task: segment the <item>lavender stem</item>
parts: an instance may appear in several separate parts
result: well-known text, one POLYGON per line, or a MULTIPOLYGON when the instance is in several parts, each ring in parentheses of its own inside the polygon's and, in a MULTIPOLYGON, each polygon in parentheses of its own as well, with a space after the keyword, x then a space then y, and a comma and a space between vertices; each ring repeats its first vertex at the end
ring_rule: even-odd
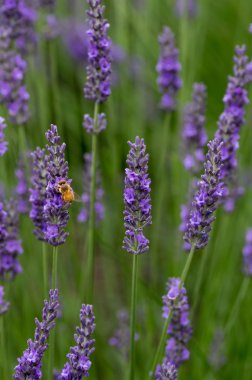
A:
MULTIPOLYGON (((1 351, 0 349, 1 355, 2 371, 3 379, 7 379, 8 378, 7 373, 7 363, 6 346, 5 342, 4 323, 4 317, 2 314, 0 317, 0 336, 1 342, 0 340, 1 347, 1 351)), ((1 371, 0 373, 1 375, 1 371)))
POLYGON ((132 281, 131 302, 131 306, 130 327, 130 371, 129 378, 130 380, 134 380, 135 358, 135 325, 136 309, 136 305, 137 283, 137 271, 138 255, 134 253, 133 257, 132 276, 132 281))
MULTIPOLYGON (((169 314, 164 324, 161 336, 159 343, 154 359, 150 374, 150 378, 155 376, 155 370, 159 361, 161 354, 163 351, 166 339, 167 339, 167 331, 169 324, 171 320, 172 314, 170 311, 169 314)), ((192 244, 190 252, 188 256, 180 278, 180 282, 179 289, 181 289, 187 277, 194 254, 196 248, 194 244, 192 244)))
MULTIPOLYGON (((49 350, 49 354, 48 373, 48 379, 50 379, 52 378, 54 362, 55 344, 55 330, 53 330, 51 334, 50 341, 49 350)), ((53 250, 52 267, 52 289, 56 289, 57 285, 57 272, 58 252, 58 246, 53 246, 53 250)))
POLYGON ((44 298, 46 298, 48 293, 48 280, 47 259, 47 246, 45 242, 42 242, 42 257, 43 275, 43 282, 44 294, 44 298))
MULTIPOLYGON (((90 216, 88 226, 88 261, 87 265, 88 275, 88 302, 92 303, 94 282, 94 246, 95 224, 95 208, 96 186, 96 177, 97 155, 97 134, 93 132, 92 137, 92 157, 91 172, 90 195, 90 207, 89 214, 90 216)), ((99 102, 96 102, 94 108, 94 131, 96 131, 98 126, 99 102)))

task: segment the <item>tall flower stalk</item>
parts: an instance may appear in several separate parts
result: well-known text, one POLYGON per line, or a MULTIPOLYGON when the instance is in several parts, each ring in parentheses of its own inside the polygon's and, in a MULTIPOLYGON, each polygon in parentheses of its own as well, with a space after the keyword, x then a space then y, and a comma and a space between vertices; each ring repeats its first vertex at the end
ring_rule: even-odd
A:
POLYGON ((135 373, 135 327, 136 305, 137 283, 137 273, 138 255, 147 252, 149 248, 149 242, 143 233, 143 229, 147 226, 151 224, 150 180, 148 174, 148 162, 149 156, 146 152, 146 147, 143 139, 136 137, 135 142, 129 142, 130 150, 126 160, 128 167, 125 171, 125 178, 124 201, 125 206, 124 217, 125 235, 123 243, 123 248, 128 252, 133 254, 132 281, 131 302, 130 323, 131 327, 130 336, 130 364, 129 379, 133 380, 135 373))
POLYGON ((94 280, 94 256, 95 244, 94 240, 95 226, 95 206, 96 184, 97 150, 97 136, 106 125, 105 114, 99 113, 101 103, 105 102, 110 94, 110 81, 111 67, 110 50, 111 42, 107 35, 107 31, 109 27, 107 20, 103 16, 105 8, 102 4, 102 0, 87 0, 89 8, 87 11, 89 29, 86 31, 89 38, 87 76, 86 84, 84 88, 84 94, 86 98, 95 102, 94 107, 94 113, 93 118, 88 115, 84 115, 84 120, 83 125, 87 132, 92 134, 92 159, 91 172, 90 195, 90 203, 88 231, 88 264, 87 266, 89 282, 89 292, 88 297, 90 302, 92 300, 94 280))

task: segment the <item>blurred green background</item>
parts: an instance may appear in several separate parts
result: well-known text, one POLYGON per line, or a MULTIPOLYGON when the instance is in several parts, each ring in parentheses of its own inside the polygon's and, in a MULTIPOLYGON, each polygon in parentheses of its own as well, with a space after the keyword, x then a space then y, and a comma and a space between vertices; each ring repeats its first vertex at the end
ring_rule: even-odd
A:
MULTIPOLYGON (((136 344, 137 356, 137 379, 147 379, 163 324, 161 313, 162 299, 168 277, 180 275, 187 256, 182 249, 183 240, 178 228, 180 221, 180 206, 186 199, 190 179, 181 162, 180 119, 184 104, 189 101, 193 82, 204 82, 208 89, 206 129, 210 140, 214 135, 218 118, 223 109, 222 99, 226 90, 228 74, 232 74, 234 48, 236 44, 247 44, 248 56, 252 57, 252 37, 247 30, 252 18, 252 5, 250 0, 198 1, 198 14, 192 19, 178 18, 174 10, 176 0, 110 0, 104 2, 110 25, 110 35, 114 43, 122 49, 123 59, 115 65, 115 79, 111 96, 102 109, 107 115, 108 127, 99 137, 99 161, 105 193, 106 218, 96 229, 96 256, 94 309, 96 317, 96 349, 92 357, 93 365, 89 375, 91 379, 122 379, 127 375, 128 362, 118 350, 109 346, 108 341, 117 326, 116 313, 122 308, 129 308, 130 301, 132 256, 122 251, 123 227, 123 177, 128 146, 127 141, 139 136, 144 137, 150 157, 150 174, 152 181, 153 223, 148 232, 150 251, 139 258, 138 307, 137 328, 139 339, 136 344), (157 87, 155 67, 159 56, 158 35, 166 24, 175 34, 182 64, 183 87, 179 95, 178 110, 168 128, 168 140, 162 172, 158 171, 165 125, 165 114, 158 109, 160 95, 157 87)), ((196 254, 186 285, 192 311, 193 337, 190 343, 190 360, 184 363, 179 372, 179 379, 194 380, 231 379, 252 380, 252 294, 252 283, 242 303, 231 330, 225 337, 223 347, 226 359, 224 363, 214 365, 209 362, 209 355, 216 330, 225 326, 243 281, 241 254, 246 228, 252 225, 251 153, 252 139, 252 107, 248 104, 246 125, 242 129, 239 154, 241 180, 245 185, 246 192, 238 202, 234 213, 228 215, 219 209, 209 245, 205 250, 196 254)), ((91 140, 82 127, 83 113, 92 112, 93 104, 83 99, 83 88, 85 81, 85 63, 75 61, 63 41, 65 28, 61 28, 59 35, 48 42, 40 38, 36 55, 30 58, 27 79, 30 95, 31 119, 25 127, 8 125, 6 133, 10 149, 0 161, 0 177, 8 191, 16 184, 15 171, 19 153, 23 151, 22 137, 24 132, 26 149, 32 150, 46 143, 44 135, 51 122, 57 125, 62 139, 67 145, 67 156, 74 189, 78 194, 82 193, 83 152, 90 151, 91 140)), ((32 223, 27 216, 22 216, 21 225, 24 253, 20 259, 24 271, 5 289, 11 307, 5 319, 9 376, 26 346, 27 339, 34 336, 34 316, 40 317, 43 304, 42 246, 32 234, 32 223)), ((79 309, 85 300, 86 226, 76 222, 81 205, 75 202, 70 209, 71 217, 68 229, 70 235, 65 245, 59 248, 59 288, 62 314, 56 325, 56 347, 55 368, 62 368, 70 345, 74 345, 73 335, 75 327, 79 322, 79 309)), ((67 22, 84 23, 86 4, 84 0, 60 0, 57 5, 56 14, 60 23, 67 22)), ((49 262, 52 249, 48 247, 49 262)), ((223 358, 221 352, 216 359, 223 358)))

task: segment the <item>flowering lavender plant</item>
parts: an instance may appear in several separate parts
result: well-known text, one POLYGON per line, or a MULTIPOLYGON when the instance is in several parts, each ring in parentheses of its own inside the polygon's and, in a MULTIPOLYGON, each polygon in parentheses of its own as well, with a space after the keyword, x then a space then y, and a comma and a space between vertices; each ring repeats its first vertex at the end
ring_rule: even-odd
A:
POLYGON ((44 306, 42 314, 42 322, 39 322, 37 318, 35 319, 36 327, 33 342, 30 338, 28 341, 28 347, 23 353, 22 357, 18 358, 18 364, 15 368, 14 379, 17 380, 21 380, 28 379, 37 380, 41 379, 42 375, 41 369, 43 356, 48 346, 47 342, 49 337, 50 331, 54 326, 57 315, 59 309, 58 294, 58 290, 56 289, 54 290, 50 290, 49 294, 50 300, 44 302, 44 306))
POLYGON ((192 102, 186 106, 184 113, 183 127, 182 134, 183 143, 184 161, 184 166, 186 170, 193 172, 193 174, 197 174, 205 157, 203 149, 207 141, 207 135, 204 126, 205 122, 206 94, 206 86, 202 83, 194 83, 193 89, 192 102))
POLYGON ((66 143, 60 143, 60 137, 58 134, 57 126, 51 124, 51 128, 46 132, 46 137, 49 143, 46 147, 48 151, 47 176, 48 183, 46 189, 46 199, 44 209, 44 214, 46 227, 45 234, 45 238, 48 243, 54 246, 63 245, 68 235, 68 234, 64 229, 69 221, 69 214, 68 210, 71 203, 63 201, 62 194, 56 190, 60 180, 65 180, 69 185, 71 181, 68 177, 68 164, 65 158, 64 151, 65 153, 66 143))
POLYGON ((150 225, 152 220, 151 215, 150 185, 151 181, 148 175, 148 162, 149 156, 146 152, 146 147, 143 139, 136 137, 135 142, 128 142, 130 146, 130 150, 126 160, 128 167, 125 171, 125 179, 124 200, 125 208, 124 215, 125 237, 123 243, 123 248, 127 251, 133 254, 138 254, 146 252, 149 247, 149 240, 144 236, 143 231, 144 227, 150 225))
POLYGON ((178 378, 177 370, 176 366, 167 360, 164 360, 161 366, 159 365, 157 368, 155 375, 155 380, 177 380, 178 378))
POLYGON ((29 200, 31 203, 30 217, 34 224, 35 228, 33 232, 36 237, 40 240, 44 241, 46 240, 45 235, 46 227, 46 223, 44 213, 44 209, 46 201, 46 196, 47 192, 46 190, 48 181, 47 178, 47 173, 48 157, 45 153, 45 149, 36 148, 36 150, 31 153, 32 163, 31 188, 29 189, 30 193, 30 197, 29 200))
POLYGON ((61 380, 70 379, 81 380, 83 376, 85 377, 89 376, 88 372, 91 366, 90 355, 95 351, 94 345, 95 341, 92 337, 95 327, 95 318, 93 313, 93 309, 92 305, 84 305, 83 303, 80 313, 80 326, 76 328, 76 334, 74 335, 75 341, 77 345, 70 348, 70 352, 67 356, 68 360, 61 372, 55 374, 55 380, 61 380))
POLYGON ((245 274, 249 276, 252 276, 252 229, 250 228, 246 231, 245 245, 242 252, 243 254, 243 269, 245 274))
POLYGON ((93 133, 97 134, 106 129, 107 122, 106 117, 107 116, 103 113, 102 113, 98 115, 97 119, 97 123, 96 124, 94 118, 90 117, 90 115, 86 114, 84 115, 83 120, 83 127, 86 131, 88 133, 93 133))
POLYGON ((160 107, 164 110, 169 111, 173 111, 176 106, 176 95, 178 91, 181 86, 181 80, 179 77, 179 73, 181 69, 180 64, 178 60, 178 50, 175 45, 175 40, 174 35, 168 27, 164 27, 162 33, 159 37, 160 51, 160 57, 156 69, 158 74, 158 78, 157 82, 159 86, 162 97, 160 104, 160 107))
POLYGON ((248 58, 246 55, 246 46, 237 46, 235 50, 234 65, 234 76, 230 76, 226 93, 223 100, 225 105, 225 108, 219 119, 218 125, 218 129, 216 133, 216 137, 223 142, 222 149, 222 155, 223 165, 221 171, 221 177, 225 185, 224 199, 224 206, 226 211, 233 211, 236 198, 242 193, 242 189, 237 185, 237 161, 236 152, 239 146, 239 137, 240 129, 245 122, 244 118, 245 112, 245 106, 248 102, 247 91, 245 88, 246 84, 251 80, 251 64, 248 63, 248 58))
POLYGON ((2 286, 0 286, 0 317, 8 311, 10 303, 6 301, 5 302, 4 295, 4 287, 2 286))
POLYGON ((0 118, 0 156, 3 156, 6 152, 8 149, 8 143, 5 139, 4 131, 2 131, 6 128, 5 119, 1 117, 0 118))
POLYGON ((87 0, 89 7, 88 12, 87 10, 89 29, 86 31, 89 38, 87 77, 87 81, 84 90, 85 97, 99 103, 105 102, 111 92, 110 85, 111 64, 110 51, 111 42, 107 35, 107 31, 109 27, 109 23, 103 17, 105 7, 101 5, 103 0, 87 0))
MULTIPOLYGON (((78 216, 78 221, 83 223, 87 222, 89 218, 90 200, 90 190, 91 172, 91 168, 92 158, 91 154, 87 153, 84 156, 84 170, 83 183, 84 191, 81 198, 83 203, 83 207, 80 212, 78 216)), ((101 185, 101 181, 100 172, 96 170, 96 198, 95 202, 96 220, 98 222, 104 220, 104 206, 102 201, 104 192, 101 185)))
POLYGON ((170 324, 169 324, 167 333, 171 337, 167 340, 166 351, 166 356, 165 360, 172 363, 177 367, 181 366, 184 361, 188 360, 190 354, 187 348, 187 345, 192 335, 192 330, 189 318, 189 306, 185 287, 180 287, 181 278, 169 278, 167 285, 167 294, 163 298, 163 317, 168 318, 169 313, 172 312, 172 318, 170 324))
POLYGON ((208 143, 208 151, 204 165, 205 173, 201 176, 201 180, 197 183, 197 188, 191 208, 190 213, 189 220, 187 224, 184 236, 184 240, 191 246, 193 246, 199 249, 207 245, 211 229, 211 225, 215 218, 214 213, 223 195, 223 183, 221 179, 222 157, 221 151, 222 143, 217 138, 208 143))

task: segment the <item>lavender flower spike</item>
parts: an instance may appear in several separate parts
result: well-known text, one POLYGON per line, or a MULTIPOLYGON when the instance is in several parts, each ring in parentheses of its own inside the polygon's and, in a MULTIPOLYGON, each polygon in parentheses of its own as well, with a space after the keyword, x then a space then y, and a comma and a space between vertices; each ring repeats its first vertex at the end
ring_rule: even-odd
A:
MULTIPOLYGON (((84 179, 83 183, 84 191, 81 198, 82 199, 83 207, 80 212, 78 216, 78 221, 82 223, 86 223, 89 219, 90 199, 90 192, 91 172, 92 156, 89 152, 84 155, 84 174, 83 179, 84 179)), ((95 203, 96 221, 99 222, 104 219, 104 206, 102 201, 104 192, 101 183, 101 178, 99 168, 97 168, 96 175, 96 196, 95 203)))
POLYGON ((184 163, 185 169, 194 173, 195 175, 198 172, 202 162, 204 161, 205 157, 203 149, 207 141, 207 137, 206 132, 204 126, 205 120, 206 86, 202 83, 194 83, 193 89, 192 102, 186 106, 184 113, 183 129, 182 133, 184 156, 184 163))
POLYGON ((172 312, 172 318, 167 332, 170 336, 167 342, 166 351, 165 364, 168 360, 168 362, 172 363, 178 368, 184 361, 188 360, 190 354, 187 348, 187 345, 192 335, 192 330, 189 318, 189 308, 186 290, 183 285, 180 290, 180 278, 169 278, 167 285, 167 294, 163 298, 163 317, 167 319, 171 310, 172 312))
POLYGON ((36 237, 40 240, 45 241, 46 221, 45 223, 44 209, 46 201, 46 190, 48 181, 47 180, 47 173, 48 157, 45 153, 44 149, 37 148, 34 152, 31 153, 32 163, 31 188, 29 189, 30 193, 29 201, 31 202, 31 206, 30 217, 34 224, 35 228, 33 232, 36 237))
POLYGON ((159 86, 162 97, 160 104, 160 107, 164 110, 169 111, 173 111, 176 106, 176 95, 178 91, 181 86, 181 80, 179 77, 179 73, 181 69, 181 66, 178 60, 178 50, 175 46, 175 40, 174 35, 168 27, 164 27, 162 33, 159 37, 160 51, 160 57, 156 69, 158 74, 158 78, 157 82, 159 86))
POLYGON ((64 229, 69 221, 69 214, 68 210, 70 206, 71 202, 66 202, 62 199, 62 195, 57 191, 57 187, 60 180, 64 179, 69 185, 71 181, 68 177, 68 164, 65 158, 64 151, 65 153, 66 143, 60 144, 60 137, 58 133, 56 125, 51 125, 51 129, 47 130, 46 137, 49 143, 46 147, 48 151, 47 178, 48 182, 46 190, 46 200, 44 208, 44 214, 46 227, 45 234, 45 238, 48 243, 54 246, 63 245, 68 235, 68 234, 64 229))
POLYGON ((242 252, 243 254, 243 267, 244 273, 248 276, 252 276, 252 228, 249 228, 247 231, 246 236, 246 240, 245 245, 242 252))
POLYGON ((70 352, 67 356, 68 360, 61 372, 62 373, 56 373, 54 377, 57 380, 80 380, 84 377, 90 376, 88 372, 91 366, 90 355, 95 351, 94 345, 95 341, 92 337, 95 327, 95 318, 93 313, 93 309, 92 305, 84 305, 83 303, 80 313, 80 326, 76 328, 76 333, 74 336, 75 341, 77 345, 70 348, 70 352))
POLYGON ((0 286, 0 317, 1 319, 1 315, 5 314, 8 311, 10 303, 5 301, 4 298, 4 287, 2 286, 0 286))
POLYGON ((205 171, 197 185, 197 190, 194 196, 190 212, 189 220, 187 224, 184 236, 184 240, 191 246, 193 245, 198 249, 199 249, 207 245, 212 222, 215 220, 214 212, 217 208, 220 201, 223 195, 223 183, 221 179, 222 159, 221 149, 223 143, 216 139, 208 143, 208 152, 206 156, 206 161, 204 164, 205 171))
POLYGON ((165 359, 161 366, 159 365, 156 371, 155 376, 155 380, 176 380, 178 379, 178 375, 177 370, 175 365, 170 362, 166 360, 165 359))
POLYGON ((22 357, 18 359, 18 364, 15 368, 14 379, 17 380, 37 380, 41 379, 42 375, 41 369, 43 356, 48 346, 47 342, 49 337, 50 331, 54 326, 57 315, 59 309, 58 294, 58 290, 56 289, 54 290, 50 290, 49 294, 50 300, 44 302, 44 306, 42 314, 42 322, 39 322, 37 318, 35 319, 36 327, 33 342, 30 338, 28 341, 28 348, 24 352, 22 357))
POLYGON ((5 141, 5 138, 3 130, 6 128, 5 119, 2 117, 0 117, 0 156, 3 156, 8 149, 8 142, 5 141))
POLYGON ((148 162, 149 156, 146 152, 146 147, 143 139, 136 137, 135 142, 128 142, 130 146, 130 150, 127 159, 128 168, 125 171, 125 178, 124 200, 125 208, 124 215, 125 237, 123 243, 123 248, 130 253, 135 254, 145 253, 149 247, 149 240, 143 235, 143 227, 150 225, 152 220, 151 216, 150 181, 148 174, 148 162))
POLYGON ((109 27, 109 23, 103 17, 105 7, 101 5, 103 0, 87 0, 89 7, 88 12, 87 10, 89 29, 86 31, 89 38, 88 58, 87 75, 87 79, 84 92, 86 98, 99 103, 105 102, 111 92, 110 86, 111 64, 110 50, 111 46, 111 42, 107 35, 107 31, 109 27))

